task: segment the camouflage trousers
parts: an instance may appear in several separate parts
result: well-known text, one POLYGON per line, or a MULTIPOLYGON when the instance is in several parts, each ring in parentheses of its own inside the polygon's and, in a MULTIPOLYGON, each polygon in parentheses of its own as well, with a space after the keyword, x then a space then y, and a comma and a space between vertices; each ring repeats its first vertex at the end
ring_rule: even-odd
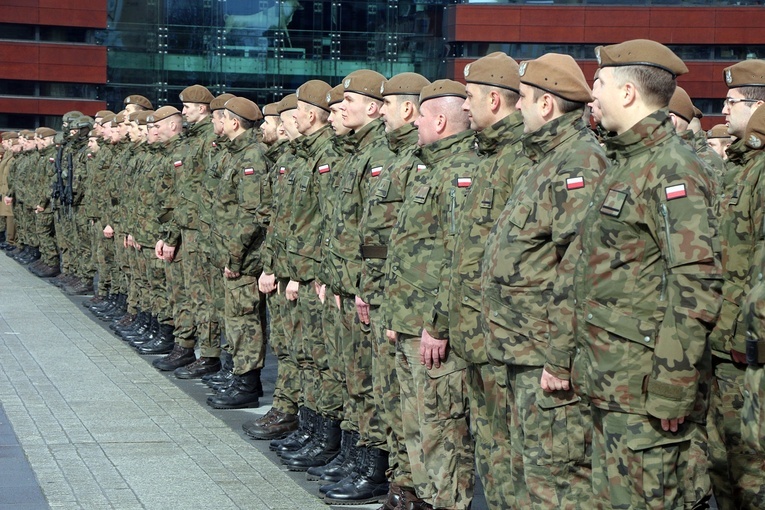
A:
POLYGON ((469 408, 465 385, 466 363, 453 353, 437 368, 428 369, 419 362, 420 338, 399 333, 397 344, 397 372, 401 390, 402 415, 406 445, 416 494, 434 507, 441 509, 468 509, 472 501, 475 477, 474 466, 474 445, 469 430, 469 408))
MULTIPOLYGON (((355 297, 350 297, 342 300, 353 304, 354 314, 351 326, 351 347, 345 356, 347 374, 346 381, 349 397, 353 402, 358 421, 358 429, 360 436, 359 445, 379 448, 387 443, 386 434, 376 409, 373 387, 372 346, 374 339, 371 326, 360 321, 355 310, 355 297)), ((344 303, 344 311, 348 305, 344 303)))
POLYGON ((227 350, 232 355, 234 367, 232 372, 236 375, 241 375, 263 367, 265 358, 265 342, 266 310, 264 297, 258 290, 258 276, 243 275, 234 279, 225 279, 225 305, 224 320, 227 339, 227 350))
POLYGON ((127 312, 130 314, 136 314, 139 310, 144 309, 141 305, 142 296, 145 296, 149 286, 147 278, 146 260, 139 251, 132 247, 130 247, 126 250, 126 254, 130 268, 130 285, 127 296, 127 312))
POLYGON ((512 477, 512 464, 522 461, 520 457, 516 459, 510 441, 510 426, 512 395, 509 391, 507 381, 507 372, 504 366, 496 367, 487 363, 480 364, 468 363, 466 371, 466 384, 470 417, 470 429, 475 445, 475 454, 476 472, 480 478, 487 505, 492 510, 498 510, 516 507, 515 491, 514 487, 516 483, 512 477))
POLYGON ((301 389, 302 405, 313 411, 318 411, 318 402, 322 377, 327 377, 328 363, 322 329, 322 305, 316 292, 312 281, 299 283, 298 298, 291 305, 291 316, 293 331, 292 340, 290 344, 291 354, 298 369, 301 389))
POLYGON ((328 290, 325 302, 330 299, 334 300, 340 299, 340 307, 336 318, 335 341, 328 343, 328 353, 330 360, 330 370, 337 380, 343 380, 343 416, 341 424, 342 430, 359 432, 360 415, 361 411, 358 398, 351 398, 351 388, 354 383, 347 380, 351 376, 350 367, 354 353, 354 329, 359 329, 356 323, 358 319, 354 299, 331 296, 328 290))
POLYGON ((375 400, 376 410, 386 436, 386 444, 376 446, 389 452, 388 480, 404 488, 413 489, 413 483, 404 434, 402 417, 400 387, 396 367, 396 342, 388 339, 386 335, 386 328, 378 306, 370 306, 369 312, 373 335, 373 392, 375 400))
POLYGON ((54 213, 50 212, 43 212, 35 214, 35 230, 38 242, 42 263, 49 266, 58 267, 59 263, 58 247, 56 242, 54 222, 54 213))
POLYGON ((113 293, 123 294, 127 294, 129 289, 129 266, 127 258, 127 249, 124 244, 125 238, 125 234, 119 230, 117 226, 112 225, 114 232, 113 240, 114 252, 114 263, 110 266, 111 274, 111 284, 113 293))
MULTIPOLYGON (((92 251, 98 277, 98 285, 97 294, 101 296, 105 296, 110 292, 111 286, 111 266, 114 262, 114 244, 113 239, 106 238, 103 234, 103 226, 100 221, 94 220, 91 226, 92 251)), ((153 255, 153 246, 151 250, 153 255)))
POLYGON ((513 452, 511 467, 516 490, 517 504, 520 508, 532 508, 542 510, 553 508, 574 510, 588 506, 593 498, 591 481, 592 425, 590 409, 572 390, 547 393, 540 388, 541 367, 509 366, 507 370, 509 387, 514 401, 509 404, 511 408, 510 444, 513 452))
POLYGON ((146 274, 151 296, 151 313, 158 318, 160 324, 167 325, 174 325, 172 305, 169 298, 166 273, 168 264, 164 261, 156 257, 152 246, 148 246, 143 248, 140 252, 146 261, 146 274))
POLYGON ((268 341, 277 359, 277 377, 275 384, 273 399, 273 407, 280 411, 291 414, 297 414, 300 396, 299 372, 290 353, 290 341, 292 334, 292 329, 285 324, 288 320, 285 316, 286 299, 283 292, 273 292, 267 296, 267 302, 270 320, 269 336, 268 341))
POLYGON ((56 243, 60 254, 60 268, 63 273, 69 275, 75 275, 74 253, 71 247, 73 243, 71 237, 73 229, 71 226, 72 218, 69 218, 63 211, 59 210, 53 214, 56 243))
POLYGON ((746 370, 744 377, 744 401, 741 413, 741 427, 742 441, 748 449, 761 455, 765 453, 765 366, 749 366, 746 370))
POLYGON ((92 246, 90 238, 90 220, 76 207, 73 212, 74 240, 74 253, 73 257, 74 271, 77 276, 86 280, 92 281, 96 273, 96 268, 93 262, 92 251, 92 246))
POLYGON ((702 425, 686 421, 675 434, 661 430, 660 420, 647 416, 607 411, 592 406, 593 432, 592 466, 594 499, 592 507, 608 509, 681 509, 706 508, 711 491, 707 468, 706 432, 702 425))
POLYGON ((745 367, 715 357, 714 362, 714 375, 707 422, 707 430, 709 438, 710 472, 713 490, 718 506, 721 510, 747 508, 765 508, 765 455, 749 448, 742 438, 742 413, 744 405, 744 381, 745 367))
MULTIPOLYGON (((341 339, 351 337, 343 325, 343 318, 337 306, 334 294, 328 288, 322 306, 322 326, 324 344, 327 355, 327 378, 322 380, 323 388, 317 403, 318 411, 324 416, 337 420, 346 420, 345 413, 349 400, 345 378, 344 357, 341 339)), ((355 430, 355 428, 348 428, 345 430, 355 430)))
MULTIPOLYGON (((199 343, 200 355, 204 357, 220 357, 220 327, 215 315, 212 291, 212 274, 209 270, 210 264, 205 251, 204 241, 197 230, 191 229, 182 229, 182 245, 184 252, 181 262, 184 286, 184 301, 192 316, 194 323, 194 340, 199 343)), ((185 347, 189 345, 180 344, 185 347)))
POLYGON ((34 226, 34 214, 31 209, 29 209, 25 203, 15 201, 13 207, 14 217, 16 218, 19 243, 25 246, 29 246, 34 247, 38 246, 34 226))
POLYGON ((172 262, 165 262, 166 274, 166 282, 168 293, 168 298, 173 311, 174 331, 175 343, 186 348, 195 348, 196 342, 196 337, 194 312, 189 305, 184 280, 182 261, 186 255, 184 246, 182 244, 176 248, 175 257, 172 262))

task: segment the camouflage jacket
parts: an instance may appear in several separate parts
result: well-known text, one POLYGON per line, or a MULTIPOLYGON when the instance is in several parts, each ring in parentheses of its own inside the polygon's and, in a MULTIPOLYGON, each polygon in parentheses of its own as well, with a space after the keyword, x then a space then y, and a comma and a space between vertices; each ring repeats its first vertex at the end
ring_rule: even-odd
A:
POLYGON ((125 174, 126 187, 120 205, 124 222, 123 227, 126 233, 131 235, 135 238, 137 231, 141 229, 144 212, 141 206, 141 198, 139 195, 142 185, 141 180, 147 178, 147 167, 154 164, 154 152, 150 151, 148 143, 144 142, 138 144, 134 144, 132 148, 132 155, 125 174))
POLYGON ((735 180, 738 173, 734 170, 742 168, 746 163, 744 155, 749 151, 744 139, 737 139, 728 147, 726 151, 728 158, 724 163, 725 166, 721 186, 722 199, 732 191, 736 184, 735 180))
POLYGON ((86 192, 83 200, 85 203, 85 213, 91 220, 103 221, 107 201, 111 201, 111 197, 107 195, 105 191, 111 172, 111 162, 114 156, 114 150, 112 145, 104 142, 100 146, 99 150, 89 161, 88 181, 86 185, 86 192))
POLYGON ((722 177, 724 170, 724 160, 709 145, 707 139, 706 134, 703 130, 696 133, 690 132, 692 133, 690 139, 697 155, 697 156, 711 168, 716 178, 718 186, 720 186, 722 181, 722 177))
POLYGON ((170 217, 164 206, 169 196, 172 192, 171 149, 170 144, 155 143, 145 146, 146 156, 145 164, 137 171, 135 202, 137 212, 133 229, 130 233, 138 244, 149 249, 153 248, 162 235, 163 223, 170 217))
POLYGON ((25 152, 21 151, 18 153, 14 154, 14 158, 9 164, 7 172, 7 180, 8 188, 6 191, 6 196, 13 198, 16 203, 23 202, 23 190, 19 189, 22 187, 22 174, 25 163, 28 157, 25 152))
POLYGON ((327 275, 327 283, 334 293, 343 296, 354 296, 358 294, 361 270, 360 234, 360 221, 371 189, 383 174, 384 170, 391 162, 391 156, 384 130, 384 125, 381 120, 375 120, 351 135, 356 141, 356 149, 346 157, 342 164, 343 173, 338 191, 337 206, 334 211, 326 235, 328 241, 324 255, 322 275, 327 275))
POLYGON ((280 148, 279 156, 269 173, 269 178, 272 188, 272 213, 266 236, 266 240, 263 249, 263 271, 268 274, 273 274, 280 278, 288 278, 289 272, 286 261, 286 241, 289 234, 289 205, 285 197, 289 195, 288 187, 294 186, 294 173, 299 161, 296 156, 296 151, 300 138, 286 143, 286 147, 280 148))
POLYGON ((108 170, 105 193, 106 193, 106 198, 104 214, 104 225, 110 225, 115 232, 115 237, 123 233, 120 224, 122 220, 120 217, 120 202, 125 189, 124 173, 132 154, 130 146, 130 142, 123 140, 111 146, 113 153, 108 170))
POLYGON ((55 145, 52 145, 39 152, 39 157, 36 170, 36 178, 33 186, 34 200, 33 199, 34 206, 41 206, 45 209, 44 213, 53 213, 51 199, 53 184, 56 178, 56 170, 55 165, 57 149, 55 145))
POLYGON ((666 109, 660 109, 637 123, 626 132, 607 140, 607 153, 612 162, 594 196, 582 222, 581 232, 562 260, 552 302, 549 309, 551 339, 547 354, 547 370, 559 377, 568 377, 573 353, 577 351, 571 376, 577 391, 599 408, 669 419, 689 416, 692 421, 703 420, 711 365, 707 336, 720 311, 721 272, 716 220, 711 204, 710 187, 699 159, 676 135, 666 109))
POLYGON ((750 149, 740 155, 740 165, 730 168, 732 187, 720 202, 719 215, 719 234, 721 246, 723 277, 723 299, 720 317, 710 338, 713 354, 726 359, 730 359, 730 350, 746 353, 746 331, 742 324, 743 318, 740 308, 741 303, 746 293, 752 288, 752 272, 759 272, 760 259, 758 255, 765 240, 763 229, 765 223, 765 151, 750 149))
POLYGON ((87 174, 88 170, 87 162, 88 156, 87 137, 73 138, 67 145, 68 150, 64 162, 68 170, 68 154, 71 154, 72 160, 72 167, 74 171, 72 182, 73 187, 72 192, 72 207, 80 207, 85 196, 89 179, 87 174))
POLYGON ((215 197, 212 228, 213 262, 220 269, 227 267, 233 272, 254 276, 259 275, 262 269, 262 260, 261 251, 270 219, 272 199, 267 162, 260 147, 250 141, 251 132, 246 131, 230 142, 227 151, 220 164, 221 175, 215 197))
POLYGON ((183 170, 176 182, 178 198, 173 217, 173 221, 177 227, 185 229, 199 229, 199 210, 202 203, 202 183, 210 157, 209 152, 212 148, 212 142, 217 138, 209 115, 202 120, 190 126, 182 137, 185 146, 183 170))
POLYGON ((360 222, 362 262, 359 289, 360 296, 366 303, 377 306, 381 305, 384 298, 385 263, 387 256, 387 247, 392 229, 397 219, 399 210, 403 202, 410 178, 420 162, 413 154, 417 147, 418 133, 416 128, 409 123, 387 135, 391 159, 383 169, 381 175, 372 184, 360 222))
MULTIPOLYGON (((443 272, 451 270, 447 255, 453 247, 460 212, 472 183, 478 157, 473 149, 474 131, 466 130, 418 149, 415 154, 425 166, 414 177, 391 234, 386 268, 387 274, 385 282, 386 296, 381 309, 387 328, 402 333, 419 336, 426 325, 430 332, 434 321, 432 316, 433 304, 439 290, 439 286, 444 279, 443 272)), ((448 330, 436 331, 436 338, 448 338, 448 330)))
POLYGON ((517 111, 475 135, 477 151, 481 159, 475 171, 474 185, 470 187, 461 215, 451 255, 451 271, 445 272, 431 315, 437 318, 437 329, 444 329, 442 323, 448 320, 449 346, 462 358, 475 363, 486 363, 488 359, 485 348, 485 338, 483 334, 472 334, 466 330, 465 324, 480 324, 480 281, 486 242, 490 231, 503 209, 516 181, 530 165, 530 160, 523 154, 521 143, 524 128, 521 113, 517 111))
POLYGON ((199 211, 199 228, 201 237, 205 238, 204 247, 209 250, 210 246, 211 226, 213 219, 213 213, 214 197, 221 174, 220 164, 227 151, 229 141, 227 137, 220 136, 210 143, 210 147, 206 152, 205 171, 200 184, 199 194, 200 198, 199 211))
POLYGON ((483 321, 489 360, 496 364, 543 366, 549 337, 547 314, 559 263, 575 236, 607 162, 604 152, 593 133, 582 119, 581 111, 573 111, 549 122, 523 139, 524 151, 534 165, 516 181, 511 196, 489 235, 484 256, 481 288, 483 321))
POLYGON ((302 139, 296 150, 296 157, 299 164, 295 166, 290 185, 284 187, 285 194, 283 198, 289 212, 287 229, 289 233, 285 245, 285 256, 289 278, 294 281, 307 282, 317 278, 321 260, 321 249, 324 220, 327 216, 323 204, 327 197, 334 194, 337 169, 337 164, 343 157, 336 152, 333 142, 334 133, 330 126, 325 126, 317 132, 302 139))

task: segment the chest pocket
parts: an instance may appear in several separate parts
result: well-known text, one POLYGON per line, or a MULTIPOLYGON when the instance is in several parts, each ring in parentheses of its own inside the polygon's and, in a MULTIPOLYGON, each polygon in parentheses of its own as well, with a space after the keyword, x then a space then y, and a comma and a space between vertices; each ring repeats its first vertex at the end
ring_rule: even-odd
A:
POLYGON ((600 208, 600 212, 603 214, 614 217, 618 217, 621 213, 623 207, 628 197, 628 192, 614 189, 609 189, 605 199, 600 208))
POLYGON ((514 207, 508 219, 514 225, 519 229, 523 229, 524 228, 529 216, 532 209, 529 205, 522 202, 518 202, 514 207))
POLYGON ((492 209, 494 202, 494 188, 488 188, 483 191, 483 195, 480 201, 480 208, 485 209, 492 209))
POLYGON ((421 204, 425 203, 430 192, 430 186, 426 185, 419 185, 416 189, 412 198, 414 202, 421 204))
POLYGON ((390 189, 391 185, 391 181, 387 178, 383 178, 378 184, 375 191, 375 195, 380 201, 384 201, 388 196, 390 189))
POLYGON ((351 171, 348 175, 344 181, 342 189, 343 193, 352 193, 354 184, 356 177, 356 171, 351 171))
POLYGON ((734 190, 728 202, 729 205, 738 205, 739 202, 744 192, 744 186, 739 186, 734 189, 734 190))
POLYGON ((233 168, 228 168, 224 173, 222 177, 222 180, 226 180, 226 181, 230 180, 234 170, 233 168))
POLYGON ((306 192, 309 188, 310 180, 310 176, 305 176, 302 180, 300 184, 300 191, 302 192, 306 192))

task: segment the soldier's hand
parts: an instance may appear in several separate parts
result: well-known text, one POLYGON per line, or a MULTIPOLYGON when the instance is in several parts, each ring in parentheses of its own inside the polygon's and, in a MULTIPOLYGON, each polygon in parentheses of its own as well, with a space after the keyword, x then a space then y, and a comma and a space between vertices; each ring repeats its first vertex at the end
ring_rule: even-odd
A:
POLYGON ((262 272, 258 280, 259 291, 267 295, 277 289, 276 280, 274 274, 269 274, 262 272))
POLYGON ((335 295, 335 303, 338 310, 342 310, 341 305, 341 299, 339 295, 335 295))
POLYGON ((127 236, 123 238, 123 248, 127 249, 129 245, 128 237, 127 236))
POLYGON ((325 301, 326 297, 326 285, 324 284, 320 284, 317 282, 315 282, 316 286, 316 291, 322 305, 325 301))
POLYGON ((241 273, 231 271, 228 267, 224 267, 224 277, 228 279, 233 279, 237 278, 241 276, 241 273))
POLYGON ((666 431, 677 432, 680 424, 684 423, 685 417, 674 419, 661 419, 661 425, 663 430, 666 431))
POLYGON ((370 324, 369 313, 369 305, 362 300, 359 296, 355 296, 355 303, 358 317, 361 322, 366 325, 370 324))
POLYGON ((176 248, 172 246, 165 244, 164 243, 163 250, 163 259, 168 262, 172 262, 173 261, 176 248))
POLYGON ((129 234, 127 236, 127 245, 131 247, 135 247, 135 241, 133 236, 129 234))
POLYGON ((39 213, 44 211, 44 209, 43 207, 38 205, 38 206, 35 207, 35 213, 39 213))
POLYGON ((13 203, 13 198, 8 196, 6 196, 5 198, 4 196, 4 201, 5 205, 11 206, 13 203))
POLYGON ((162 260, 163 258, 163 254, 164 242, 160 239, 155 245, 155 255, 158 259, 162 260))
POLYGON ((296 301, 298 298, 299 286, 299 282, 290 279, 286 287, 285 293, 285 297, 290 301, 296 301))
POLYGON ((103 229, 103 233, 106 238, 113 238, 114 232, 113 228, 109 225, 108 225, 103 229))
POLYGON ((397 340, 397 334, 395 331, 391 330, 386 330, 386 336, 389 341, 394 342, 397 340))
POLYGON ((566 391, 570 389, 570 384, 568 380, 561 379, 551 374, 544 369, 543 369, 541 378, 540 383, 541 388, 546 392, 558 391, 562 390, 566 391))
POLYGON ((424 328, 421 335, 420 354, 420 362, 429 369, 434 367, 439 368, 442 361, 446 359, 446 351, 448 340, 437 339, 432 337, 424 328))

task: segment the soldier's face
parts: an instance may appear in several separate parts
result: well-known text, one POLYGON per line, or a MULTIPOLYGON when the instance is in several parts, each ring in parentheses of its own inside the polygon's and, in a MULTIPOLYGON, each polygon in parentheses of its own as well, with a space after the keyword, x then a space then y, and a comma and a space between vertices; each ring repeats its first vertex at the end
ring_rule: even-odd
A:
POLYGON ((299 137, 300 135, 295 122, 294 113, 291 109, 281 113, 280 116, 281 122, 285 131, 290 139, 294 139, 299 137))
POLYGON ((730 144, 730 139, 722 138, 712 138, 707 140, 708 145, 719 155, 724 159, 727 159, 727 155, 725 151, 730 144))
POLYGON ((214 132, 217 136, 224 136, 223 129, 223 125, 222 121, 223 111, 219 109, 212 112, 212 121, 214 132))
POLYGON ((437 98, 433 100, 428 101, 420 105, 420 115, 414 124, 418 131, 418 145, 423 146, 430 144, 438 140, 438 134, 436 130, 438 119, 437 111, 435 111, 433 104, 437 102, 437 98))
POLYGON ((124 109, 126 113, 128 115, 137 111, 139 111, 139 105, 135 104, 127 104, 124 109))
POLYGON ((601 123, 603 127, 609 131, 613 131, 619 134, 623 132, 623 128, 620 121, 623 107, 622 104, 622 94, 623 86, 619 84, 613 75, 613 71, 611 67, 605 67, 600 70, 599 76, 600 86, 593 93, 594 102, 600 106, 601 112, 601 123))
POLYGON ((480 131, 490 126, 493 122, 490 116, 489 103, 490 96, 486 92, 480 85, 469 83, 466 86, 466 98, 462 107, 464 111, 468 112, 468 116, 470 121, 470 128, 476 131, 480 131))
POLYGON ((544 99, 544 95, 540 94, 536 100, 534 97, 535 93, 535 89, 521 82, 519 89, 520 95, 515 107, 521 111, 524 124, 524 133, 530 133, 536 131, 545 124, 545 120, 542 115, 541 107, 541 103, 544 99))
MULTIPOLYGON (((602 119, 602 112, 599 104, 597 100, 593 100, 593 101, 587 104, 591 110, 591 116, 593 120, 596 124, 600 124, 602 119)), ((600 78, 596 78, 593 84, 593 95, 595 90, 600 88, 600 78)))
POLYGON ((367 120, 366 111, 368 104, 368 99, 359 94, 351 92, 345 92, 343 101, 339 104, 342 112, 342 122, 345 127, 351 129, 358 129, 364 126, 367 120))
POLYGON ((336 135, 341 136, 346 134, 351 131, 349 128, 345 127, 342 121, 342 112, 341 108, 342 102, 330 106, 330 111, 329 120, 330 124, 336 135))
POLYGON ((156 143, 159 141, 158 135, 158 131, 154 126, 156 125, 152 124, 147 124, 147 142, 151 144, 156 143))
POLYGON ((384 98, 380 113, 385 126, 385 131, 390 132, 394 131, 404 125, 401 108, 402 108, 401 99, 399 95, 389 95, 384 98))
MULTIPOLYGON (((755 108, 752 107, 757 103, 743 101, 737 102, 730 105, 726 100, 722 112, 725 116, 725 119, 729 134, 740 138, 744 136, 748 122, 755 108)), ((728 89, 727 97, 735 99, 745 99, 744 95, 736 88, 728 89)))
POLYGON ((88 140, 88 147, 91 152, 95 152, 99 149, 97 138, 95 137, 90 137, 88 140))
POLYGON ((296 109, 292 111, 297 131, 304 135, 311 127, 311 118, 310 105, 302 101, 298 101, 298 105, 296 109))
POLYGON ((182 115, 189 124, 193 124, 197 122, 203 118, 203 106, 197 103, 183 103, 182 115))
POLYGON ((265 144, 270 145, 276 142, 278 138, 277 131, 278 125, 280 121, 276 116, 270 115, 265 117, 260 127, 262 135, 262 139, 265 144))

